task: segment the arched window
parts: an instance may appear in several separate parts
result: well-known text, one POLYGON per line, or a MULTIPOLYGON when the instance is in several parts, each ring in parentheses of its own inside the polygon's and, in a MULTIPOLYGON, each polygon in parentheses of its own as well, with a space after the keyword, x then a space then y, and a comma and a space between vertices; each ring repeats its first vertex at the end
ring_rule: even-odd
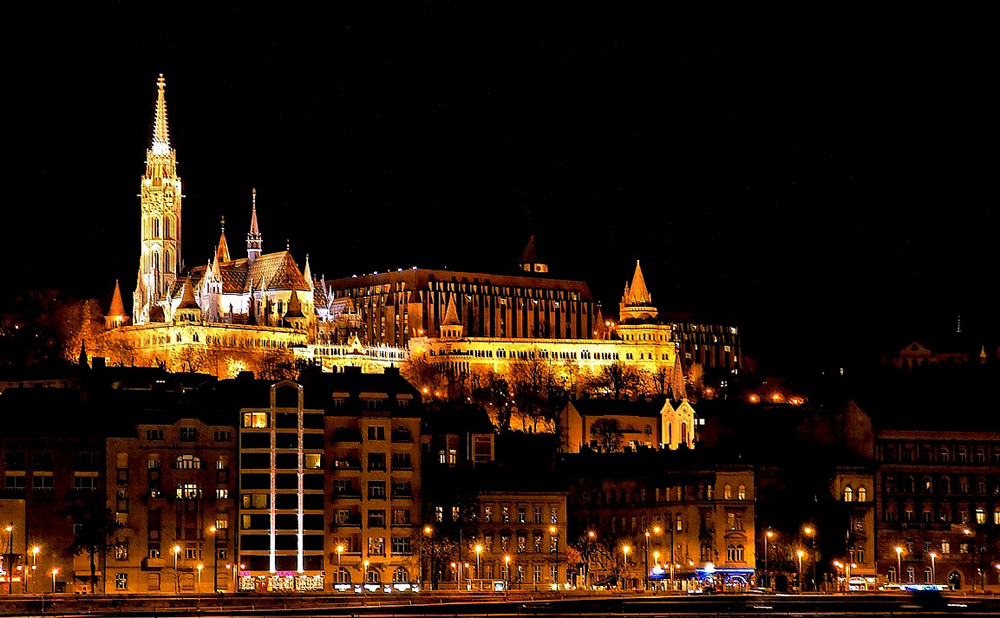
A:
POLYGON ((924 572, 924 584, 934 584, 933 577, 933 572, 931 567, 925 567, 924 572))
POLYGON ((738 544, 736 548, 736 561, 741 562, 745 561, 744 554, 744 547, 742 544, 738 544))
POLYGON ((200 458, 189 454, 181 455, 176 458, 175 467, 177 469, 201 469, 201 462, 200 458))
POLYGON ((736 560, 736 547, 732 544, 728 544, 726 552, 726 559, 731 562, 736 560))
POLYGON ((863 486, 857 490, 857 502, 867 502, 867 489, 863 486))
POLYGON ((889 583, 897 583, 897 577, 896 568, 891 566, 887 572, 887 579, 889 583))
POLYGON ((159 238, 160 236, 161 226, 160 221, 157 217, 153 222, 154 222, 154 238, 159 238))
POLYGON ((924 477, 922 481, 922 488, 924 493, 932 493, 933 489, 933 483, 930 477, 924 477))
POLYGON ((913 477, 906 477, 904 483, 904 489, 905 493, 910 494, 916 493, 914 489, 915 485, 913 477))
POLYGON ((380 574, 378 570, 371 568, 368 569, 366 576, 366 582, 370 584, 381 584, 381 579, 380 574))
POLYGON ((668 422, 667 427, 667 443, 670 444, 673 442, 672 437, 672 423, 668 422))
POLYGON ((853 490, 850 486, 846 486, 843 491, 843 498, 844 502, 853 502, 853 490))
POLYGON ((351 583, 351 578, 350 573, 347 568, 341 567, 334 574, 334 583, 351 583))
POLYGON ((408 572, 406 568, 402 567, 397 567, 393 573, 393 583, 407 583, 410 581, 408 572))
POLYGON ((724 487, 724 499, 729 500, 733 499, 732 498, 732 490, 731 485, 727 484, 724 487))
POLYGON ((906 569, 906 578, 907 583, 915 583, 915 570, 913 566, 908 566, 906 569))
POLYGON ((742 484, 738 486, 738 495, 737 493, 738 500, 742 500, 741 501, 746 499, 746 486, 742 484))
POLYGON ((943 476, 940 481, 940 489, 941 493, 946 494, 951 494, 950 477, 946 476, 943 476))
POLYGON ((679 442, 686 444, 688 444, 688 438, 687 423, 682 421, 681 426, 681 432, 679 438, 679 442))

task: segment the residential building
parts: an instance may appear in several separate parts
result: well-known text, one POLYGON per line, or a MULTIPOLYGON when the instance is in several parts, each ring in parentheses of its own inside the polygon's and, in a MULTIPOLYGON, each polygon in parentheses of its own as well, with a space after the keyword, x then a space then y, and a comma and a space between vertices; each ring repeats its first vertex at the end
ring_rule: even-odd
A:
POLYGON ((239 454, 240 458, 238 555, 239 565, 238 589, 242 591, 277 592, 323 590, 326 571, 324 441, 324 409, 305 407, 303 386, 287 379, 271 385, 269 406, 259 408, 244 408, 241 412, 239 454))
POLYGON ((197 419, 190 415, 171 422, 166 413, 159 414, 156 422, 142 422, 129 428, 125 435, 106 439, 107 506, 119 527, 107 559, 108 583, 107 592, 113 594, 152 593, 175 594, 205 593, 234 590, 236 506, 237 432, 230 415, 199 410, 197 419))
POLYGON ((331 499, 326 504, 329 535, 326 546, 328 588, 341 591, 360 590, 378 591, 389 587, 399 591, 418 589, 420 569, 417 553, 421 520, 421 402, 420 393, 392 368, 381 374, 365 374, 357 367, 345 372, 323 376, 308 384, 326 403, 325 427, 329 469, 326 479, 326 490, 331 499))
POLYGON ((997 559, 996 533, 1000 528, 1000 434, 990 431, 961 431, 882 429, 876 433, 875 452, 877 471, 875 482, 879 576, 891 583, 934 583, 968 591, 982 585, 984 574, 997 559))

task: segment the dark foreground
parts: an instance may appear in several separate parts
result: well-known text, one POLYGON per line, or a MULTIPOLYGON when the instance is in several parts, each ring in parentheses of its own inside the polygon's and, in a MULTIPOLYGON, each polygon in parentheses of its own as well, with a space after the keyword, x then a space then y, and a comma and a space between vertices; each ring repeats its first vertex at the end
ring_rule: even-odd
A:
POLYGON ((43 598, 39 597, 0 598, 0 616, 48 616, 221 617, 230 616, 331 617, 450 616, 454 617, 597 616, 809 616, 830 615, 873 616, 918 615, 1000 615, 1000 599, 949 595, 873 594, 814 596, 744 595, 692 596, 596 596, 568 594, 559 596, 525 595, 504 599, 501 595, 445 596, 350 597, 326 595, 210 596, 173 598, 163 597, 95 597, 61 596, 43 598))

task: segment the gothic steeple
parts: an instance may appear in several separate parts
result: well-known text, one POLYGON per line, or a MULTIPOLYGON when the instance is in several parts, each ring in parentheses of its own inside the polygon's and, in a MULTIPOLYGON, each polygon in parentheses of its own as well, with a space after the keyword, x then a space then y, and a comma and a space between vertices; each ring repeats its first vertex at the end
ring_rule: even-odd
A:
POLYGON ((258 228, 256 209, 256 189, 252 189, 252 214, 250 230, 247 237, 247 253, 249 261, 252 263, 261 253, 262 238, 258 228))
POLYGON ((133 297, 133 314, 136 325, 148 322, 150 309, 175 281, 181 269, 181 216, 182 184, 176 170, 176 151, 170 146, 165 95, 165 80, 161 73, 157 81, 157 90, 150 146, 147 150, 145 172, 140 180, 141 220, 141 252, 139 268, 139 278, 133 297))
POLYGON ((215 257, 215 262, 230 262, 230 255, 225 235, 225 220, 222 216, 221 223, 221 233, 215 257))

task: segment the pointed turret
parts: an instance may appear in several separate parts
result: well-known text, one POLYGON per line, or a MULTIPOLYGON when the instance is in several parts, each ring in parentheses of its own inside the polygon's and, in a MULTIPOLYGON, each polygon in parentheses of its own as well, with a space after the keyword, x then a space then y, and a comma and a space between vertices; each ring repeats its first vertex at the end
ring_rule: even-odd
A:
POLYGON ((549 269, 547 264, 540 260, 538 254, 536 237, 533 233, 529 239, 520 259, 520 270, 527 272, 540 273, 547 273, 549 269))
POLYGON ((307 320, 306 316, 302 313, 302 307, 297 292, 293 290, 289 299, 287 309, 283 317, 288 322, 291 327, 297 330, 304 330, 306 326, 307 320))
POLYGON ((628 289, 631 304, 646 305, 651 305, 651 297, 647 290, 643 275, 641 269, 639 260, 637 260, 636 267, 631 284, 628 289))
POLYGON ((78 359, 78 363, 80 367, 85 367, 89 366, 88 357, 85 346, 85 340, 81 340, 81 345, 80 354, 78 359))
POLYGON ((105 315, 105 326, 108 331, 128 324, 128 318, 124 308, 118 280, 116 280, 116 284, 110 306, 108 314, 105 315))
POLYGON ((309 286, 310 291, 314 291, 314 284, 313 277, 311 271, 309 259, 309 254, 306 254, 305 261, 305 266, 303 276, 307 282, 309 286))
POLYGON ((671 375, 671 383, 670 387, 671 393, 671 398, 675 401, 682 401, 687 399, 684 373, 680 354, 675 355, 675 360, 671 375))
POLYGON ((464 332, 464 328, 458 316, 456 306, 455 296, 453 293, 450 297, 445 316, 440 329, 442 338, 461 338, 464 332))
POLYGON ((184 289, 180 303, 176 311, 176 319, 181 322, 200 322, 201 318, 201 309, 197 303, 194 294, 193 283, 189 275, 183 285, 184 289))
POLYGON ((624 293, 620 305, 619 321, 623 323, 629 320, 637 320, 644 321, 653 320, 657 317, 658 311, 656 307, 652 305, 651 298, 646 286, 639 261, 637 260, 632 282, 626 282, 624 293))
POLYGON ((229 250, 225 235, 225 220, 222 216, 221 223, 221 231, 218 245, 215 256, 215 262, 227 262, 231 261, 229 250))
POLYGON ((250 229, 247 238, 247 252, 248 258, 251 263, 261 254, 262 242, 262 238, 258 228, 256 208, 256 189, 252 189, 252 213, 250 229))

